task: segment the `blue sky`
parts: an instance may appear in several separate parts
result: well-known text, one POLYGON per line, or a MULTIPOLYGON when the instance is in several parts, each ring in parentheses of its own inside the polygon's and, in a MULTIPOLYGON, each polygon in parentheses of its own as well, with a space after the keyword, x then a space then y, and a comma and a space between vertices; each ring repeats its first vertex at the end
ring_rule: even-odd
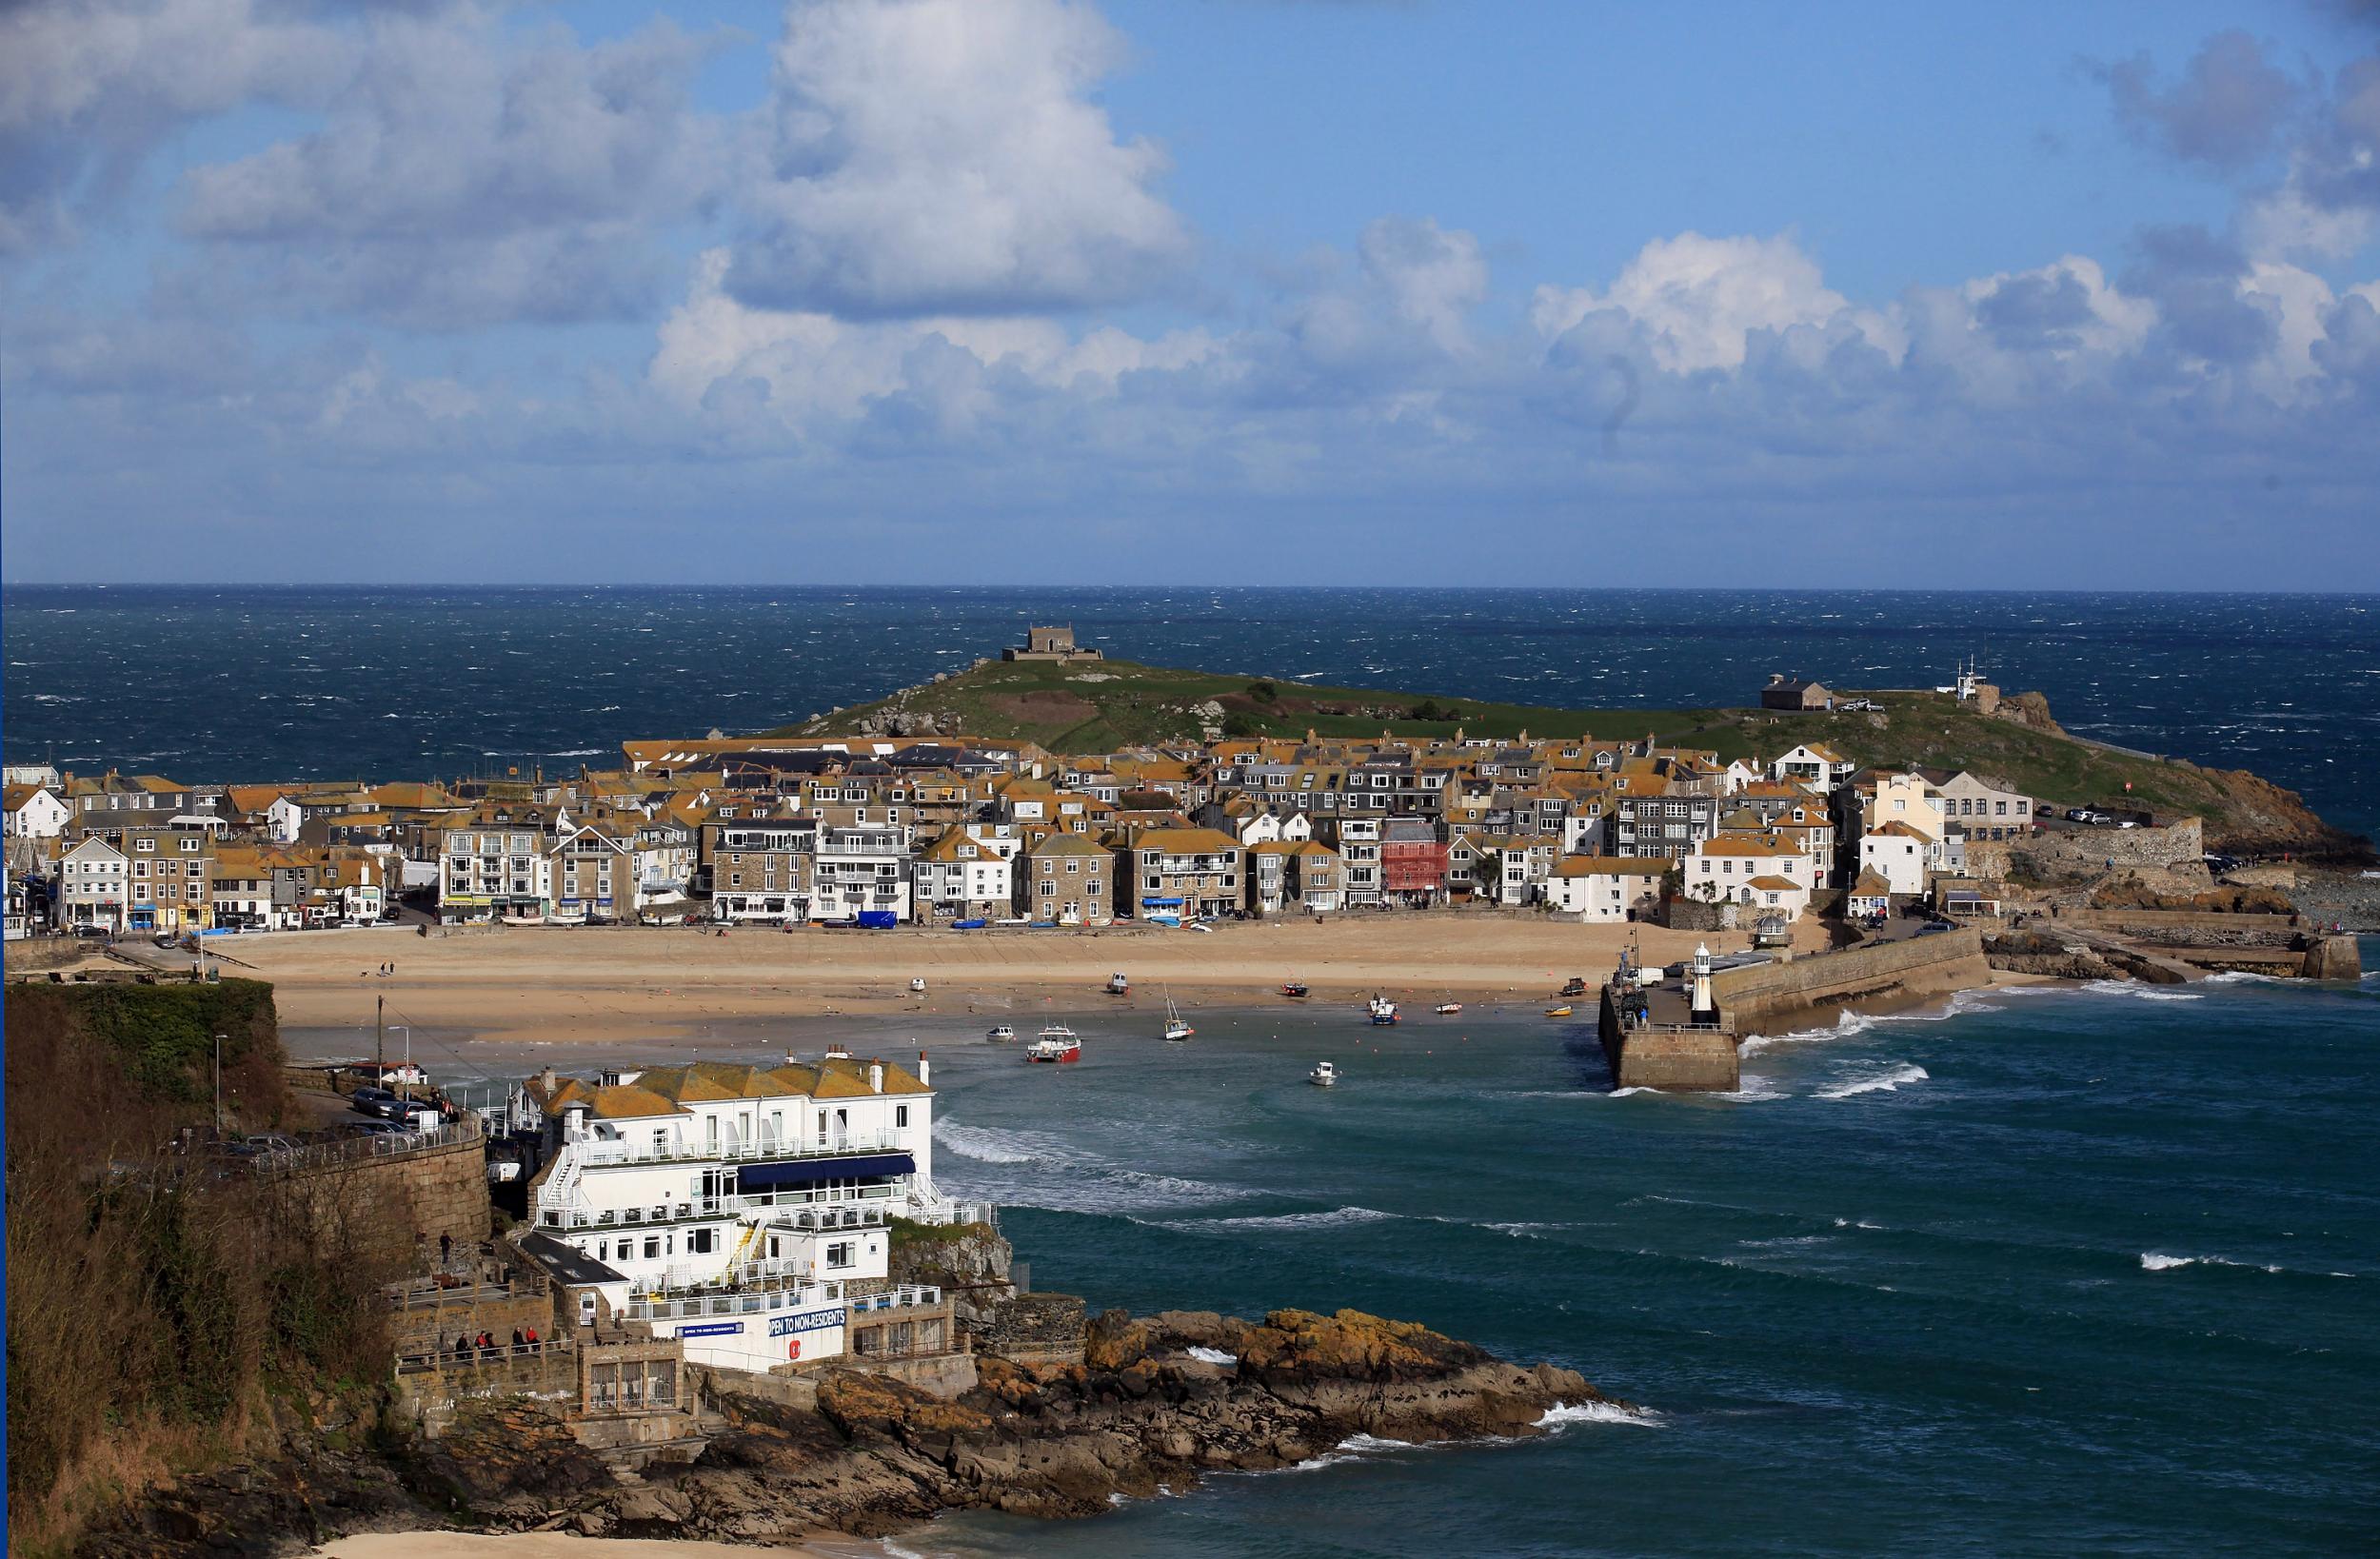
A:
POLYGON ((790 6, 311 4, 305 0, 85 0, 0 10, 0 572, 9 580, 1306 582, 2375 588, 2380 564, 2380 9, 2349 1, 2080 7, 1442 5, 1337 0, 803 0, 790 6))

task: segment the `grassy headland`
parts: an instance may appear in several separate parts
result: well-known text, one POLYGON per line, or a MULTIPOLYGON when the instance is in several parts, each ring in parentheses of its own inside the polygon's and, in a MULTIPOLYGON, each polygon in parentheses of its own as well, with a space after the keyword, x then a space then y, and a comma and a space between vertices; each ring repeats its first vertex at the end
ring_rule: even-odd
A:
POLYGON ((1395 691, 1323 686, 1252 674, 1221 674, 1110 661, 1087 662, 991 661, 871 703, 825 714, 776 734, 820 735, 862 729, 913 729, 1030 740, 1061 755, 1198 740, 1203 726, 1220 725, 1231 735, 1374 737, 1385 730, 1408 738, 1498 737, 1635 739, 1716 752, 1722 760, 1773 756, 1801 741, 1823 742, 1857 763, 1971 769, 2054 804, 2121 803, 2205 819, 2211 846, 2248 852, 2358 857, 2369 844, 2326 824, 2297 796, 2249 774, 2121 752, 2073 738, 2053 723, 2045 701, 2028 695, 1993 716, 1930 690, 1864 693, 1880 706, 1876 711, 1787 714, 1743 708, 1570 710, 1395 691))

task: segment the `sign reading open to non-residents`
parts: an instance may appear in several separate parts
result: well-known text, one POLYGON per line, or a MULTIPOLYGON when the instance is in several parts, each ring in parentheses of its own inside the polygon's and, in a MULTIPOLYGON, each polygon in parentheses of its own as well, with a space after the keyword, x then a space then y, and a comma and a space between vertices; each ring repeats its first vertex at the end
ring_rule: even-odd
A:
POLYGON ((693 1338, 737 1334, 744 1331, 744 1322, 710 1323, 682 1328, 678 1333, 681 1338, 693 1338))
POLYGON ((846 1314, 842 1307, 804 1312, 772 1318, 768 1326, 771 1338, 843 1326, 846 1314))

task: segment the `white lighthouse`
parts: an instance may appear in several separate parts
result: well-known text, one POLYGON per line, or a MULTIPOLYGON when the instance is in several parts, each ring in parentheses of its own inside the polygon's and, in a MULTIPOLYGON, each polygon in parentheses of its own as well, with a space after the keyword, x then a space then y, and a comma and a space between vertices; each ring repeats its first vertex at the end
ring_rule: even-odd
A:
POLYGON ((1694 1022, 1704 1023, 1715 1021, 1716 1014, 1712 988, 1712 959, 1707 944, 1698 943, 1692 963, 1692 1015, 1694 1022))

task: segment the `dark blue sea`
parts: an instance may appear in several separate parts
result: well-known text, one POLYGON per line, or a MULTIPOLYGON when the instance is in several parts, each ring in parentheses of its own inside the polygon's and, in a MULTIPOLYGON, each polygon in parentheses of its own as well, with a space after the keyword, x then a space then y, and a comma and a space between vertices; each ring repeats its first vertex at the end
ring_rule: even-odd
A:
MULTIPOLYGON (((2370 1119, 2380 1082, 2380 982, 2320 988, 2232 977, 2192 987, 1993 992, 1895 1018, 1860 1018, 1754 1048, 1737 1096, 1613 1095, 1590 1036, 1522 1006, 1374 1032, 1347 1012, 1199 1011, 1188 1046, 1087 1013, 1082 1065, 1030 1069, 985 1046, 938 1049, 938 1180, 997 1200, 1037 1287, 1137 1309, 1355 1306, 1431 1324, 1517 1358, 1554 1358, 1645 1411, 1573 1421, 1527 1445, 1345 1448, 1297 1472, 1224 1479, 1074 1525, 962 1517, 899 1539, 905 1551, 971 1556, 1779 1553, 2371 1553, 2380 1529, 2380 1200, 2370 1119), (1301 1081, 1326 1056, 1347 1079, 1329 1092, 1301 1081)), ((1050 618, 1134 659, 1588 707, 1738 702, 1774 668, 1851 683, 1934 683, 1971 653, 2005 686, 2043 688, 2069 727, 2121 743, 2267 773, 2353 829, 2380 827, 2380 600, 2316 598, 1447 592, 142 592, 6 590, 6 752, 206 778, 431 774, 609 757, 622 737, 767 726, 918 681, 1050 618)))
POLYGON ((2216 765, 2250 768, 2305 794, 2326 817, 2359 833, 2380 832, 2380 597, 1993 593, 1248 589, 982 590, 779 587, 742 590, 10 587, 0 590, 6 662, 0 738, 9 760, 154 771, 184 780, 439 777, 613 760, 624 738, 760 730, 881 696, 1019 640, 1027 622, 1061 621, 1112 655, 1146 661, 1572 708, 1693 707, 1748 702, 1772 669, 1851 686, 1935 686, 1971 655, 2005 688, 2044 690, 2060 720, 2081 735, 2216 765))

